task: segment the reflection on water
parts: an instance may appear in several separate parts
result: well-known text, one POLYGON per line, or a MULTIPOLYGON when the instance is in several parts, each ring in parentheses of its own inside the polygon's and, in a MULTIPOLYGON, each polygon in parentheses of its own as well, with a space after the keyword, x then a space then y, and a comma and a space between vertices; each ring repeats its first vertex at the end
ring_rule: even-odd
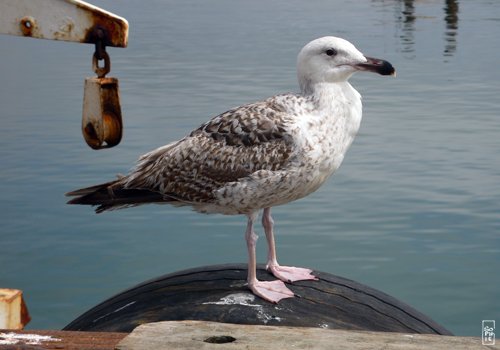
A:
POLYGON ((400 36, 401 42, 403 46, 402 51, 406 53, 413 52, 414 50, 414 30, 415 14, 414 0, 402 0, 404 1, 399 1, 398 5, 403 7, 400 9, 398 19, 396 23, 401 25, 402 34, 400 36))
MULTIPOLYGON (((395 3, 396 13, 396 26, 402 32, 399 35, 402 47, 402 52, 407 53, 413 53, 415 50, 415 40, 414 36, 417 19, 423 20, 427 20, 430 18, 426 16, 420 16, 416 14, 415 0, 400 0, 395 3)), ((458 33, 458 24, 459 2, 456 0, 445 0, 445 4, 443 9, 445 14, 444 19, 446 26, 444 34, 445 42, 443 52, 443 56, 452 56, 456 52, 457 44, 456 37, 458 33)))
POLYGON ((459 6, 458 1, 454 0, 446 0, 444 9, 445 13, 446 30, 445 35, 446 45, 445 43, 444 56, 452 56, 455 52, 457 43, 456 38, 458 31, 458 18, 459 6))

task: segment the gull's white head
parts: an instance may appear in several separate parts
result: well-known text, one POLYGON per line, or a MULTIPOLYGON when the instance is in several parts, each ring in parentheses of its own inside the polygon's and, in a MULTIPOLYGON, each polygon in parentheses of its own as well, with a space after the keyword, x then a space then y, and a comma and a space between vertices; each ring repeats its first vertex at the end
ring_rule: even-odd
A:
POLYGON ((327 36, 312 41, 303 47, 298 56, 297 65, 298 78, 302 93, 307 93, 314 90, 314 85, 318 83, 335 83, 347 81, 354 72, 359 71, 370 71, 378 73, 382 75, 394 75, 395 71, 390 63, 383 60, 366 57, 351 43, 341 38, 331 36, 327 36))

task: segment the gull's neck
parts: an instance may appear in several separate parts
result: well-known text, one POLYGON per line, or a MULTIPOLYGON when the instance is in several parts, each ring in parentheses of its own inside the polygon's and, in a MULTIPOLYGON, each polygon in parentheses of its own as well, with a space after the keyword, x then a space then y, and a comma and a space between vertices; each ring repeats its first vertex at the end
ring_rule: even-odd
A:
POLYGON ((360 99, 359 93, 350 85, 348 81, 341 81, 339 82, 323 82, 312 84, 301 84, 301 94, 305 97, 310 99, 315 102, 319 108, 327 108, 337 103, 347 103, 354 98, 360 99))

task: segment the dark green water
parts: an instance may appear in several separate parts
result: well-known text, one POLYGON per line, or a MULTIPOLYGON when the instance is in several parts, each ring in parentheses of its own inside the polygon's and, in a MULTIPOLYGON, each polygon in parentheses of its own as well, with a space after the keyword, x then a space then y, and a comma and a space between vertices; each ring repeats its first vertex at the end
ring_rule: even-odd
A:
MULTIPOLYGON (((338 173, 317 192, 306 199, 274 209, 280 262, 338 274, 375 287, 406 302, 459 335, 480 336, 481 319, 500 319, 500 68, 500 2, 495 0, 461 1, 178 1, 122 1, 97 1, 93 3, 127 18, 130 24, 130 43, 128 49, 111 49, 112 75, 120 78, 125 128, 123 143, 112 150, 92 151, 84 143, 79 132, 84 77, 93 75, 90 69, 93 46, 0 36, 0 286, 24 290, 33 321, 30 328, 60 328, 95 304, 127 287, 162 274, 201 265, 246 261, 243 217, 205 216, 180 207, 148 206, 94 216, 90 208, 67 206, 65 191, 111 179, 115 174, 127 172, 140 154, 181 137, 212 116, 230 108, 282 92, 296 91, 295 58, 302 45, 319 36, 334 35, 350 39, 364 54, 389 60, 399 71, 396 80, 368 74, 355 76, 351 82, 364 96, 364 117, 361 130, 338 173)), ((259 240, 259 262, 265 261, 265 239, 259 240)))

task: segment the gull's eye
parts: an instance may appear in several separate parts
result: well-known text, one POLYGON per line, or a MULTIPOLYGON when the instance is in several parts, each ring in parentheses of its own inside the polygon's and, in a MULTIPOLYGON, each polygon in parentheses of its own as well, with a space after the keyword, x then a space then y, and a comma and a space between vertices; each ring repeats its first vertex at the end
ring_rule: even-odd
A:
POLYGON ((324 52, 329 56, 333 56, 337 55, 337 51, 334 49, 329 49, 324 52))

